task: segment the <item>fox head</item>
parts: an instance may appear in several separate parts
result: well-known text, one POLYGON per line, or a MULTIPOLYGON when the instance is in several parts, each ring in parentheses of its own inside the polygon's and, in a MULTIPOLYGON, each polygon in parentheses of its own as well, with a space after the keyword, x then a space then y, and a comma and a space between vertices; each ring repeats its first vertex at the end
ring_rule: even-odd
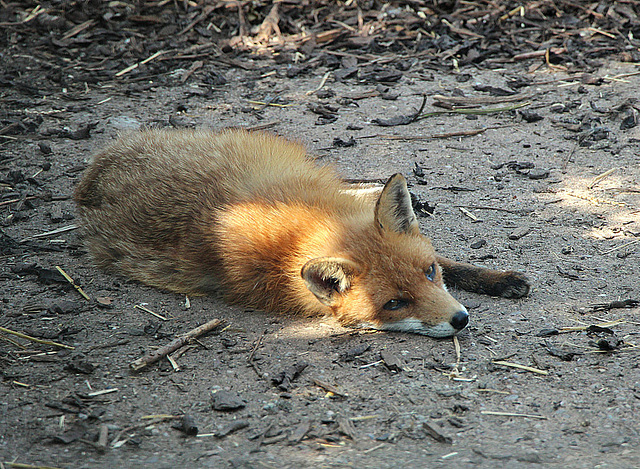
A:
POLYGON ((405 331, 436 337, 453 336, 468 324, 468 311, 447 292, 433 247, 428 239, 420 233, 418 223, 413 210, 405 178, 399 173, 388 180, 375 204, 373 222, 345 231, 335 257, 320 257, 308 261, 302 269, 301 274, 306 286, 322 304, 328 307, 341 322, 348 324, 359 324, 382 330, 405 331))

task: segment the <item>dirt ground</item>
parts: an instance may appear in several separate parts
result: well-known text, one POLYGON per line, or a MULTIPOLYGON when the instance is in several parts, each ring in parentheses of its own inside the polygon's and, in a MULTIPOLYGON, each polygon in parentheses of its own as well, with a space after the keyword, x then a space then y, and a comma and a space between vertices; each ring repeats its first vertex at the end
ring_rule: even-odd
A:
MULTIPOLYGON (((430 467, 509 468, 640 468, 640 282, 640 131, 637 102, 640 79, 638 64, 612 53, 586 65, 567 58, 554 64, 541 55, 527 59, 461 64, 448 57, 417 53, 336 49, 338 54, 309 53, 305 60, 246 51, 164 62, 158 70, 122 55, 108 77, 91 80, 92 68, 64 67, 55 52, 38 53, 37 31, 13 29, 0 52, 0 250, 0 327, 74 348, 35 343, 2 330, 0 341, 0 467, 102 468, 106 467, 361 468, 430 467), (295 318, 230 307, 213 298, 185 298, 102 273, 92 266, 74 226, 73 188, 92 153, 122 132, 142 126, 259 127, 303 142, 320 163, 335 165, 346 179, 379 180, 399 171, 406 175, 418 200, 434 213, 420 216, 421 228, 443 255, 489 267, 525 271, 534 285, 530 296, 517 301, 452 291, 471 313, 470 326, 459 334, 459 359, 451 339, 345 329, 329 318, 295 318), (216 317, 225 324, 183 350, 174 367, 166 359, 133 373, 130 363, 176 337, 216 317), (467 106, 482 97, 480 114, 443 113, 414 115, 426 96, 425 113, 448 110, 435 104, 457 96, 467 106), (60 266, 91 299, 86 301, 55 268, 60 266)), ((49 37, 64 37, 64 27, 49 37)))

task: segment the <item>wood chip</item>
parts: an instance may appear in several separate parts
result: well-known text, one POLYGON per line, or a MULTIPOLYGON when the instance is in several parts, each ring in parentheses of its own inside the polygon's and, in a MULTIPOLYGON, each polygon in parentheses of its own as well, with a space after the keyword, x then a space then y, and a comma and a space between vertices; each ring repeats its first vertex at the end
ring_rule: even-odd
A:
POLYGON ((423 422, 422 425, 424 429, 427 433, 429 435, 437 441, 443 443, 448 444, 452 444, 453 441, 452 438, 446 435, 438 428, 431 424, 427 422, 423 422))

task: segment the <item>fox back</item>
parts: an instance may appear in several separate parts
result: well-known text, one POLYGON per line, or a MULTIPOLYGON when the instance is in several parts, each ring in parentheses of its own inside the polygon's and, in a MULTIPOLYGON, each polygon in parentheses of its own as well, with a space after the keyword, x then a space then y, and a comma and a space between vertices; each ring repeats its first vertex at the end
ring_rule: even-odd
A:
POLYGON ((125 135, 94 157, 75 192, 86 244, 97 266, 156 287, 184 294, 221 293, 228 302, 275 312, 292 312, 312 315, 331 313, 346 325, 360 324, 382 329, 403 330, 435 336, 450 336, 467 325, 467 311, 446 291, 439 262, 429 240, 420 234, 404 176, 395 174, 375 197, 359 197, 348 190, 333 169, 318 166, 300 145, 269 134, 230 130, 219 133, 190 130, 148 130, 125 135))

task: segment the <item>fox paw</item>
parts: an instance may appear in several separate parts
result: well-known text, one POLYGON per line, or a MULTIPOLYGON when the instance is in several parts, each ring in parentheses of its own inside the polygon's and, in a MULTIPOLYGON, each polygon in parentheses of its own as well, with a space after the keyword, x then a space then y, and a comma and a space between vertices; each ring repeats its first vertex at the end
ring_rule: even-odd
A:
POLYGON ((498 295, 507 298, 520 298, 528 295, 531 286, 527 277, 521 273, 513 271, 508 271, 503 273, 503 278, 494 286, 498 295))

